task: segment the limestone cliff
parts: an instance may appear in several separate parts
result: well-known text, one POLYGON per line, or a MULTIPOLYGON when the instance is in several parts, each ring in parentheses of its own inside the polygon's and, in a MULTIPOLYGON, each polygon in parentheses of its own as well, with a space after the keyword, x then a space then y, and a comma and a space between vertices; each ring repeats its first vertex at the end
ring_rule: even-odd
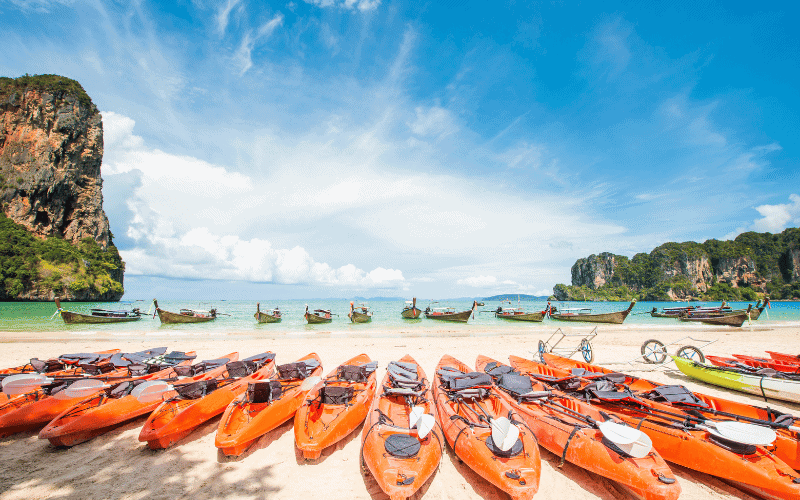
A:
POLYGON ((650 254, 642 253, 630 258, 605 252, 577 260, 572 269, 572 286, 558 285, 554 288, 554 296, 560 300, 582 299, 628 300, 635 297, 644 300, 679 300, 703 298, 711 299, 722 298, 731 300, 740 299, 749 300, 764 293, 776 299, 796 297, 800 292, 800 229, 790 228, 779 234, 763 233, 744 233, 732 241, 709 240, 703 243, 667 243, 656 248, 650 254))
MULTIPOLYGON (((24 291, 12 294, 9 288, 19 292, 19 286, 5 285, 6 299, 51 300, 55 294, 82 300, 116 300, 120 299, 124 267, 113 245, 108 220, 103 210, 101 167, 103 152, 103 131, 100 113, 77 81, 53 75, 26 76, 15 79, 0 78, 0 199, 3 214, 13 222, 22 226, 39 239, 56 238, 65 240, 81 249, 79 244, 90 239, 105 253, 111 252, 104 272, 120 287, 94 286, 97 278, 106 278, 97 273, 90 274, 88 287, 71 286, 79 278, 62 269, 55 271, 64 290, 44 290, 37 282, 53 273, 52 266, 40 266, 35 276, 19 279, 24 291)), ((83 268, 88 269, 84 259, 83 268)))

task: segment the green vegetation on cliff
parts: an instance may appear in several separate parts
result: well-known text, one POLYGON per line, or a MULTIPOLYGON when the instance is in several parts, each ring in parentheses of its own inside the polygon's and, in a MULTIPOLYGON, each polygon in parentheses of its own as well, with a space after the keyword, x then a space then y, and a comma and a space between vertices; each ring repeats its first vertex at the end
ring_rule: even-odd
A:
POLYGON ((798 277, 797 261, 792 258, 800 249, 800 228, 790 228, 778 234, 749 232, 743 233, 731 241, 709 240, 705 242, 666 243, 654 249, 650 254, 640 253, 630 259, 624 256, 609 254, 600 254, 600 258, 613 258, 614 264, 613 274, 606 276, 606 283, 596 288, 575 282, 575 267, 573 267, 573 286, 559 284, 554 287, 554 297, 560 300, 628 300, 635 298, 642 300, 669 300, 673 297, 687 298, 691 297, 703 300, 737 300, 754 301, 765 294, 774 299, 789 299, 800 296, 800 281, 798 277), (707 259, 709 275, 703 277, 705 291, 698 290, 684 265, 701 262, 707 259), (729 277, 727 282, 716 279, 731 269, 741 269, 740 261, 750 262, 755 268, 747 280, 729 277), (750 282, 754 278, 760 282, 756 285, 750 282))
POLYGON ((123 285, 111 276, 121 274, 115 271, 125 268, 116 247, 110 245, 105 251, 93 238, 85 238, 76 246, 58 237, 36 238, 24 227, 12 221, 0 212, 0 300, 13 300, 23 297, 28 292, 35 290, 46 293, 51 291, 57 296, 69 295, 80 298, 85 296, 96 295, 119 298, 123 292, 123 285))
POLYGON ((38 75, 29 75, 27 74, 17 78, 0 77, 0 100, 1 100, 17 91, 24 91, 28 89, 32 89, 50 93, 54 95, 72 95, 82 104, 87 107, 92 107, 93 104, 89 96, 79 82, 62 76, 50 74, 38 75))

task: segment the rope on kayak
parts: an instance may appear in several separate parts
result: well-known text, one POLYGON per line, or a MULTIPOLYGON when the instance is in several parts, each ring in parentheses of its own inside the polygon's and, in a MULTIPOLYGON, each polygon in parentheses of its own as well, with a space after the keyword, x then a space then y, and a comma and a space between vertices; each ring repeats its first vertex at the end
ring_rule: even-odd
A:
POLYGON ((763 375, 760 379, 759 384, 760 389, 763 397, 765 401, 765 403, 768 403, 768 400, 764 390, 763 383, 763 382, 765 378, 763 375))
POLYGON ((566 457, 567 451, 572 440, 577 433, 581 428, 577 423, 573 428, 569 436, 562 452, 561 459, 558 468, 560 468, 564 465, 566 457))

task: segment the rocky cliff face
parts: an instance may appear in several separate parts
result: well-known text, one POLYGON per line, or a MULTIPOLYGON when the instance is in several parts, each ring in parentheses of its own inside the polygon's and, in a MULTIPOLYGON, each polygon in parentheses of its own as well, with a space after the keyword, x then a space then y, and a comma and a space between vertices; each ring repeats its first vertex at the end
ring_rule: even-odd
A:
POLYGON ((4 185, 0 192, 0 197, 5 215, 40 236, 59 235, 74 243, 89 236, 105 248, 111 241, 108 221, 102 209, 102 180, 100 174, 103 151, 103 136, 101 116, 94 105, 87 106, 71 95, 60 95, 35 89, 10 92, 0 103, 0 172, 4 185))
POLYGON ((607 252, 596 255, 590 255, 589 257, 578 259, 571 269, 572 279, 573 285, 580 286, 587 286, 590 288, 595 289, 607 283, 611 278, 614 272, 616 265, 615 255, 607 252))
POLYGON ((103 131, 101 115, 79 84, 72 80, 54 75, 26 76, 16 79, 0 78, 0 202, 3 214, 9 219, 25 228, 38 238, 59 237, 77 246, 88 238, 97 243, 105 255, 111 250, 109 262, 118 262, 119 266, 110 265, 103 271, 91 269, 86 259, 74 269, 75 276, 61 278, 66 271, 45 265, 23 284, 25 291, 20 293, 9 292, 9 287, 17 291, 20 287, 5 284, 7 298, 34 300, 51 300, 56 293, 66 299, 99 300, 119 300, 124 267, 113 245, 108 220, 103 210, 101 167, 103 152, 103 131), (65 289, 55 291, 40 287, 36 279, 47 278, 54 273, 65 289), (116 282, 112 291, 100 283, 110 279, 116 282))

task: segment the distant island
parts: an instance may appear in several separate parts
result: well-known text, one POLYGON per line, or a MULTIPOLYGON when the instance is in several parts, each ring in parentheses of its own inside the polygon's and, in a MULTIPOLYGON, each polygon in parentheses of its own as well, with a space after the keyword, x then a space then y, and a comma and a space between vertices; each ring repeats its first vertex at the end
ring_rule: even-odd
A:
POLYGON ((504 294, 494 295, 490 297, 485 297, 480 300, 487 301, 498 301, 507 299, 513 301, 519 299, 519 300, 534 301, 534 300, 539 301, 546 300, 549 298, 546 296, 538 296, 525 294, 513 293, 504 294))
POLYGON ((0 123, 6 124, 0 133, 0 300, 51 301, 58 295, 64 300, 97 301, 118 301, 124 293, 123 284, 124 264, 113 242, 108 220, 103 210, 101 167, 103 154, 103 131, 101 115, 81 85, 76 81, 56 75, 27 75, 17 78, 0 77, 0 123))
POLYGON ((768 295, 772 300, 800 298, 800 228, 789 228, 779 234, 748 232, 741 234, 731 241, 709 240, 705 242, 664 243, 649 253, 639 253, 632 258, 605 252, 577 260, 571 269, 572 285, 558 284, 553 289, 553 300, 627 301, 634 298, 647 301, 692 300, 734 300, 755 301, 768 295))

